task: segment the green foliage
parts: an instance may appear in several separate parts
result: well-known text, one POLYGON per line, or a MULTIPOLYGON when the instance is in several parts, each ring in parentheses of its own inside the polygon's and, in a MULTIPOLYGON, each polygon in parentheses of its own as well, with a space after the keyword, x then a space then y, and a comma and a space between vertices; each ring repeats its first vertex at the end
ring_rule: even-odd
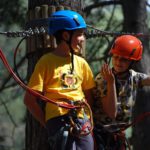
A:
POLYGON ((25 21, 25 14, 27 10, 27 1, 19 0, 12 0, 14 1, 6 0, 1 0, 0 3, 0 19, 1 23, 0 26, 5 25, 5 26, 9 26, 13 24, 17 24, 24 25, 25 21))
MULTIPOLYGON (((91 11, 90 15, 86 18, 88 24, 101 30, 101 31, 114 32, 121 32, 122 28, 122 24, 123 18, 122 10, 120 6, 107 6, 105 7, 97 8, 91 11)), ((100 70, 100 66, 108 59, 108 53, 110 49, 112 42, 112 41, 114 37, 112 37, 109 35, 104 35, 96 38, 92 38, 87 40, 87 46, 86 51, 87 49, 86 55, 87 53, 87 59, 90 64, 95 75, 96 75, 99 70, 100 70)))
POLYGON ((16 87, 10 88, 0 93, 0 123, 1 121, 0 130, 1 130, 0 137, 0 147, 4 147, 0 149, 3 150, 7 149, 12 150, 21 150, 24 146, 24 139, 25 133, 24 135, 25 125, 24 119, 25 113, 25 107, 23 103, 23 97, 22 99, 23 92, 18 86, 16 87), (17 90, 17 95, 16 93, 17 90))
MULTIPOLYGON (((25 124, 24 120, 25 114, 25 107, 23 103, 23 95, 24 91, 18 86, 14 86, 11 88, 6 88, 10 85, 15 83, 13 79, 12 79, 7 82, 7 77, 9 76, 8 72, 2 63, 0 63, 0 92, 0 123, 1 121, 0 128, 0 149, 3 150, 19 150, 23 149, 24 145, 24 140, 25 136, 24 132, 25 128, 25 124), (7 83, 5 86, 1 86, 6 82, 7 83)), ((15 0, 11 1, 5 0, 4 1, 0 1, 0 20, 1 22, 0 27, 0 31, 18 31, 22 28, 24 28, 24 25, 26 20, 27 4, 28 1, 20 0, 15 0)), ((13 57, 14 51, 17 45, 20 40, 20 38, 10 38, 1 35, 0 38, 0 48, 2 48, 3 52, 5 55, 11 67, 13 67, 13 57)), ((25 43, 22 43, 19 51, 17 54, 17 63, 25 54, 25 43)), ((21 77, 26 75, 26 71, 27 71, 26 65, 25 65, 19 69, 20 73, 21 73, 21 77)))
MULTIPOLYGON (((0 150, 21 150, 24 148, 25 130, 25 124, 24 120, 25 116, 25 107, 23 101, 24 90, 18 85, 15 86, 16 83, 13 78, 10 79, 4 87, 2 87, 3 83, 7 81, 7 77, 9 76, 8 72, 2 63, 0 63, 0 91, 0 123, 1 121, 0 127, 0 131, 4 132, 0 132, 0 150), (10 85, 15 85, 13 86, 9 88, 10 85)), ((1 35, 0 40, 0 47, 2 48, 3 52, 5 55, 10 66, 13 67, 13 57, 14 51, 17 45, 20 40, 20 38, 9 38, 1 35)), ((23 56, 25 56, 26 51, 25 50, 25 42, 23 42, 20 46, 17 55, 17 60, 16 58, 17 63, 21 60, 23 56)), ((21 78, 25 78, 27 71, 27 65, 26 63, 20 68, 18 68, 19 73, 21 76, 21 78)), ((14 25, 9 26, 9 27, 11 31, 18 31, 20 30, 19 26, 14 25)), ((3 26, 0 29, 8 31, 8 26, 7 28, 3 26)))

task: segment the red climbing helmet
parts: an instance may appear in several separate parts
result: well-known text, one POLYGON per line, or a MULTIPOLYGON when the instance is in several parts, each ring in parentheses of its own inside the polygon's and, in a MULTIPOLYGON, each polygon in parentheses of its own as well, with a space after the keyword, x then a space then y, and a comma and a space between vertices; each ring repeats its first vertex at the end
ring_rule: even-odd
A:
POLYGON ((123 35, 118 37, 117 37, 110 51, 110 54, 116 54, 130 60, 134 60, 137 61, 141 59, 142 55, 143 48, 142 43, 139 39, 134 36, 130 35, 123 35))

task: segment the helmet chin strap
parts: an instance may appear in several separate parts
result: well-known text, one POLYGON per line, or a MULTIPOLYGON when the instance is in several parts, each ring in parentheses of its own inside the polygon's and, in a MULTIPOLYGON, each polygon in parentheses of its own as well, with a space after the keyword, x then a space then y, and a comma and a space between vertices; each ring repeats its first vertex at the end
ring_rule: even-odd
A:
POLYGON ((63 40, 68 44, 70 50, 71 56, 71 62, 72 66, 71 70, 71 74, 73 74, 74 68, 74 50, 71 45, 72 41, 73 34, 74 32, 73 31, 69 31, 70 37, 68 41, 67 40, 63 40))
POLYGON ((73 74, 74 68, 74 51, 70 43, 69 46, 71 54, 71 64, 72 62, 71 74, 73 74))

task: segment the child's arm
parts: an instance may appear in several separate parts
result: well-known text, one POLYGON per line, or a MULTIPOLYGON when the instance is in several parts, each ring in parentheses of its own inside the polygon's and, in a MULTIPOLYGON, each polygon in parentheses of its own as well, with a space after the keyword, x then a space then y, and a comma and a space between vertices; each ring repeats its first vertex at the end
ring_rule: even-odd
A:
POLYGON ((115 82, 115 78, 112 72, 112 69, 109 68, 108 64, 105 64, 102 66, 101 73, 103 77, 107 82, 107 95, 102 98, 102 102, 104 111, 108 114, 109 117, 114 118, 116 117, 117 111, 117 98, 116 89, 115 82))
POLYGON ((26 91, 24 99, 24 103, 29 111, 33 116, 33 117, 41 123, 41 125, 45 127, 45 116, 42 110, 37 102, 37 98, 33 95, 27 92, 26 91))

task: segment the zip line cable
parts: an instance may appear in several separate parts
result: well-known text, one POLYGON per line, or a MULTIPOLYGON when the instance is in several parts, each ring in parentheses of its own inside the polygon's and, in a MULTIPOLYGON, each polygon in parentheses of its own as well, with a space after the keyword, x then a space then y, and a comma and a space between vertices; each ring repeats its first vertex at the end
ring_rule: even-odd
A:
POLYGON ((135 33, 131 32, 133 33, 127 32, 115 32, 105 31, 97 28, 90 25, 87 25, 88 29, 92 29, 91 30, 87 30, 87 39, 90 38, 99 37, 108 35, 106 36, 115 36, 126 35, 128 35, 126 34, 135 36, 140 37, 149 37, 150 39, 150 34, 139 33, 135 33))
POLYGON ((1 35, 4 35, 11 38, 11 37, 15 38, 16 37, 31 37, 32 36, 45 34, 47 32, 45 28, 43 27, 35 27, 34 29, 30 28, 28 30, 20 31, 12 31, 4 32, 0 32, 1 35))
MULTIPOLYGON (((48 27, 47 19, 41 19, 40 21, 38 20, 31 21, 31 25, 29 22, 26 26, 26 30, 22 31, 10 31, 4 32, 0 31, 0 34, 8 37, 31 37, 36 35, 40 35, 48 33, 48 29, 47 25, 48 27), (46 23, 43 23, 43 26, 41 22, 44 20, 46 20, 46 23)), ((135 33, 131 32, 133 33, 127 32, 117 32, 105 31, 97 28, 90 25, 87 25, 87 29, 85 33, 87 39, 99 37, 109 36, 116 37, 114 36, 126 35, 126 34, 135 36, 140 37, 145 37, 150 38, 150 34, 140 33, 135 33)))

